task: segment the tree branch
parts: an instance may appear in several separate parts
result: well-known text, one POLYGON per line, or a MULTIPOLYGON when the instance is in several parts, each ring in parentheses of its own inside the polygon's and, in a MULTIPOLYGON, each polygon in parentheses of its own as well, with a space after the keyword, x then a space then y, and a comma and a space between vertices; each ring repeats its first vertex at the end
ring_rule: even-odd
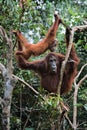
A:
POLYGON ((1 25, 0 27, 0 33, 6 41, 7 45, 9 43, 9 39, 3 27, 1 25))
POLYGON ((2 107, 3 109, 3 105, 5 104, 5 102, 0 96, 0 104, 2 107))
POLYGON ((74 130, 78 129, 77 128, 77 99, 78 91, 79 87, 82 83, 87 77, 87 73, 78 83, 77 85, 76 82, 76 81, 80 75, 83 70, 86 65, 87 67, 87 64, 86 64, 82 66, 78 74, 75 78, 74 81, 75 89, 74 93, 73 106, 73 122, 74 130))
POLYGON ((84 64, 81 68, 79 72, 75 78, 74 80, 74 84, 76 84, 76 82, 83 70, 87 65, 87 63, 85 64, 84 64))
MULTIPOLYGON (((38 95, 40 93, 37 91, 30 85, 20 78, 13 74, 11 75, 16 79, 14 80, 19 80, 21 82, 25 85, 29 87, 34 93, 38 95)), ((5 67, 1 62, 0 65, 0 69, 3 76, 4 78, 7 73, 7 71, 5 67)))
MULTIPOLYGON (((84 26, 76 26, 69 30, 71 31, 70 35, 70 39, 68 48, 66 54, 65 59, 62 63, 62 65, 60 73, 60 81, 58 87, 57 92, 60 96, 61 84, 62 86, 63 77, 66 65, 69 57, 70 53, 73 43, 74 32, 77 30, 80 30, 87 29, 87 25, 82 25, 84 26)), ((68 27, 63 24, 66 28, 68 27)))
POLYGON ((0 63, 0 69, 2 73, 4 80, 5 87, 4 92, 4 96, 3 96, 4 98, 3 99, 5 103, 3 106, 2 113, 2 123, 3 129, 8 130, 10 130, 10 110, 11 106, 12 94, 16 81, 15 78, 12 77, 13 70, 11 69, 13 68, 12 65, 12 43, 11 38, 12 40, 11 33, 10 34, 10 39, 7 35, 6 32, 2 26, 0 26, 0 33, 5 40, 6 40, 7 50, 7 56, 6 54, 7 58, 7 64, 6 69, 4 65, 0 63))
POLYGON ((74 30, 72 28, 70 35, 70 39, 68 48, 66 54, 65 59, 62 63, 62 65, 60 73, 60 81, 58 86, 58 90, 57 91, 60 96, 60 91, 62 83, 63 77, 63 76, 67 62, 70 54, 71 49, 73 44, 73 40, 74 30))
POLYGON ((73 27, 74 32, 78 30, 83 31, 81 30, 87 29, 87 25, 83 25, 81 26, 77 26, 73 27))
POLYGON ((79 87, 86 78, 87 80, 87 74, 78 82, 77 86, 79 87))
POLYGON ((67 114, 64 115, 67 120, 72 128, 74 128, 73 125, 73 124, 69 118, 67 114))
POLYGON ((0 65, 0 69, 3 76, 4 78, 7 73, 7 71, 5 67, 1 62, 0 65))
POLYGON ((12 75, 12 76, 21 82, 25 85, 29 87, 35 94, 39 95, 39 92, 37 91, 31 86, 26 82, 20 78, 14 75, 12 75))

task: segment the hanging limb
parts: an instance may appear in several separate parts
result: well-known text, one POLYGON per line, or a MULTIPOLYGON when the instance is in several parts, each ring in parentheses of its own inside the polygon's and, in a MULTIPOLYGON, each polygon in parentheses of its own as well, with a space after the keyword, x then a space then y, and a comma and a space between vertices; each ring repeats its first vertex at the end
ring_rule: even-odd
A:
MULTIPOLYGON (((78 26, 71 28, 73 29, 69 28, 68 28, 70 32, 69 40, 69 44, 66 54, 65 59, 62 63, 62 65, 60 73, 60 81, 58 87, 57 93, 60 95, 61 86, 62 84, 63 76, 67 62, 70 54, 73 43, 74 32, 78 30, 80 30, 87 29, 87 25, 82 25, 84 26, 78 26)), ((66 25, 66 27, 67 27, 67 26, 66 25)))
POLYGON ((58 85, 58 89, 57 92, 60 96, 60 92, 63 79, 63 76, 67 62, 70 54, 73 43, 74 30, 73 29, 71 30, 70 28, 69 32, 70 30, 69 43, 68 48, 66 54, 65 59, 62 63, 62 65, 60 73, 60 81, 58 85))
MULTIPOLYGON (((62 23, 65 27, 65 28, 69 30, 70 33, 65 35, 71 35, 67 37, 69 37, 69 44, 66 54, 65 59, 62 63, 62 65, 60 73, 60 81, 58 85, 58 89, 57 92, 59 95, 60 97, 60 92, 63 78, 63 76, 67 62, 70 54, 73 43, 74 32, 78 30, 80 30, 80 31, 84 29, 87 29, 87 25, 77 26, 73 27, 72 29, 68 26, 62 21, 62 23)), ((84 80, 84 79, 83 78, 83 80, 84 80)))
MULTIPOLYGON (((73 32, 70 28, 65 28, 68 29, 68 34, 66 34, 66 37, 69 38, 65 40, 69 41, 68 49, 67 50, 66 54, 65 59, 62 63, 61 69, 60 72, 60 80, 58 86, 57 92, 59 97, 58 104, 59 105, 61 103, 64 103, 60 100, 60 92, 62 84, 63 78, 63 76, 67 62, 70 54, 73 43, 73 37, 74 33, 73 32)), ((66 105, 63 105, 63 107, 62 104, 61 104, 62 107, 63 108, 66 109, 64 111, 63 110, 61 115, 63 116, 59 116, 58 119, 58 130, 62 129, 61 128, 61 121, 65 114, 65 113, 69 110, 65 108, 68 108, 64 106, 66 105), (61 117, 62 117, 62 118, 61 119, 61 117)))

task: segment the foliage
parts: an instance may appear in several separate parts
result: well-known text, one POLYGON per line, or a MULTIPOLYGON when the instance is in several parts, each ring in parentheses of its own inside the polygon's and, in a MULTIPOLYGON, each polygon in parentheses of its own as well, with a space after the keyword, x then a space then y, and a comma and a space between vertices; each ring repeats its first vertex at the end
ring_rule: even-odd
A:
MULTIPOLYGON (((60 15, 64 22, 71 27, 83 24, 87 21, 87 9, 86 0, 84 1, 59 0, 52 1, 46 0, 28 0, 26 4, 24 6, 24 11, 19 5, 19 1, 17 0, 1 0, 0 3, 0 25, 2 25, 8 33, 10 30, 14 29, 18 29, 22 31, 26 38, 30 41, 34 43, 35 43, 45 36, 46 33, 51 24, 52 24, 54 16, 53 15, 55 11, 56 10, 60 15)), ((19 82, 18 82, 16 87, 14 90, 12 103, 11 114, 11 129, 19 130, 19 127, 23 129, 25 124, 25 130, 33 130, 37 128, 41 130, 48 130, 52 127, 52 123, 57 123, 58 111, 58 109, 55 109, 57 98, 51 97, 48 94, 48 99, 47 96, 45 102, 39 97, 32 92, 29 88, 19 82)), ((28 71, 20 70, 17 65, 16 62, 14 55, 13 54, 13 58, 14 74, 16 75, 23 79, 40 92, 43 96, 47 94, 47 92, 42 91, 44 90, 39 90, 40 83, 39 78, 35 73, 28 71)), ((81 60, 81 62, 79 68, 86 63, 87 59, 87 30, 86 30, 82 32, 77 31, 75 35, 75 39, 74 40, 76 49, 81 60)), ((78 119, 80 123, 81 123, 87 120, 87 90, 86 92, 87 81, 85 81, 79 89, 78 100, 78 119)), ((64 35, 65 31, 64 26, 60 25, 57 35, 58 42, 58 46, 56 51, 59 52, 65 53, 65 42, 64 35)), ((4 39, 0 36, 0 62, 6 65, 6 47, 4 39)), ((63 97, 64 102, 68 102, 70 109, 69 115, 72 120, 72 103, 73 97, 70 98, 70 94, 71 95, 73 91, 68 95, 63 97)), ((4 84, 2 78, 0 74, 0 95, 3 96, 4 84)), ((31 60, 39 59, 45 56, 49 51, 44 54, 38 57, 33 57, 29 60, 31 60)), ((86 67, 81 75, 80 79, 86 74, 87 70, 87 68, 86 67)), ((15 36, 13 36, 13 45, 16 49, 15 45, 16 41, 15 36)), ((82 124, 82 128, 85 129, 87 128, 87 124, 82 124)), ((1 107, 0 110, 0 129, 2 129, 1 126, 1 107)), ((66 122, 66 130, 68 130, 69 126, 66 122)), ((12 51, 15 52, 15 49, 12 51)))

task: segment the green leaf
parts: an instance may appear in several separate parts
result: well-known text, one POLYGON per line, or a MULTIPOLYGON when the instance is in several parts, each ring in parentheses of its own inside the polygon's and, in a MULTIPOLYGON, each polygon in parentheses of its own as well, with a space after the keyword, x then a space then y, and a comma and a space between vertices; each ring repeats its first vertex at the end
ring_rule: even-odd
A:
POLYGON ((87 49, 87 43, 84 48, 86 51, 87 49))
POLYGON ((87 104, 85 104, 84 107, 87 112, 87 104))

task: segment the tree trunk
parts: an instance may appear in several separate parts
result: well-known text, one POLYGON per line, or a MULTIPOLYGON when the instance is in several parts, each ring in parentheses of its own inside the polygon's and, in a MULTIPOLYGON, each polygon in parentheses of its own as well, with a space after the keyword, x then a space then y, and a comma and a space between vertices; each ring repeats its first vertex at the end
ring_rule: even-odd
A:
POLYGON ((7 47, 7 56, 6 54, 7 58, 7 64, 6 69, 4 65, 0 64, 0 69, 2 73, 4 80, 5 87, 3 100, 4 100, 3 106, 2 109, 2 122, 3 130, 10 130, 10 112, 11 106, 12 94, 16 81, 16 79, 12 77, 13 70, 12 67, 13 69, 12 64, 12 42, 11 40, 12 38, 10 33, 10 37, 9 39, 5 31, 1 25, 0 27, 0 32, 4 39, 5 39, 7 47))

